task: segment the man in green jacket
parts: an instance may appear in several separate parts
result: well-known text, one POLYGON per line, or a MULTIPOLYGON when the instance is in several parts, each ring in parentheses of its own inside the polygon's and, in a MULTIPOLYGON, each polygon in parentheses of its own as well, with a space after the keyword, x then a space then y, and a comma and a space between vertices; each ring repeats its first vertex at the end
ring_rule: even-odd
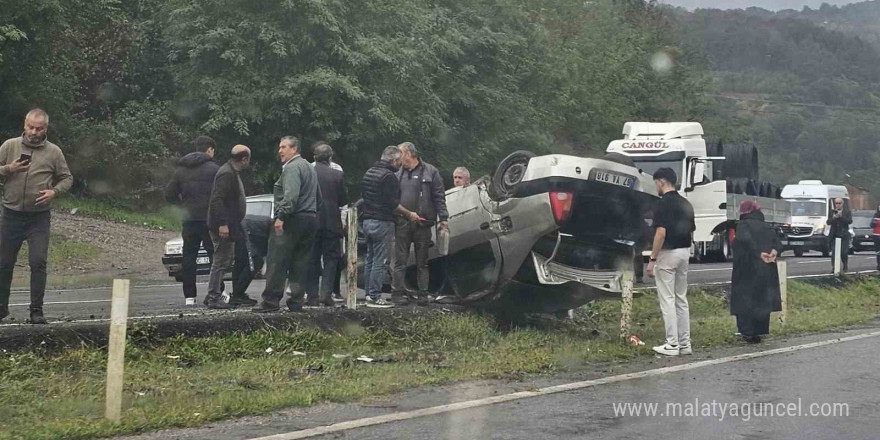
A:
POLYGON ((0 147, 0 179, 4 182, 2 199, 3 209, 0 225, 0 320, 9 315, 8 305, 13 272, 19 251, 24 241, 28 241, 30 274, 30 322, 34 324, 46 324, 43 312, 43 304, 47 275, 47 261, 49 242, 51 202, 55 197, 68 191, 72 184, 72 177, 61 149, 56 145, 46 140, 49 120, 48 114, 40 109, 33 109, 26 115, 23 136, 5 141, 0 147))
POLYGON ((317 216, 321 203, 316 171, 307 161, 300 156, 300 140, 292 136, 284 136, 279 143, 279 156, 282 163, 282 174, 274 186, 274 227, 269 244, 267 260, 266 285, 260 305, 252 310, 258 313, 274 312, 280 309, 280 301, 283 297, 285 280, 289 281, 291 293, 287 305, 290 311, 301 311, 307 280, 309 259, 318 227, 317 216))

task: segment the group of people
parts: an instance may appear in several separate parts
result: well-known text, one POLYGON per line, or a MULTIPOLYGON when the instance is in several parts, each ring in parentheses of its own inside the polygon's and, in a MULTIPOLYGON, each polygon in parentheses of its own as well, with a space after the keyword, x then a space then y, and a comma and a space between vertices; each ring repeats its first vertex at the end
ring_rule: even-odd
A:
MULTIPOLYGON (((243 144, 232 147, 229 160, 221 166, 214 161, 216 142, 206 135, 194 140, 195 151, 180 159, 174 177, 165 189, 167 200, 184 205, 182 283, 186 305, 196 304, 196 258, 203 245, 212 261, 205 306, 217 309, 251 305, 256 313, 279 311, 286 287, 291 291, 285 306, 292 311, 302 310, 307 294, 310 305, 333 306, 332 292, 338 293, 344 231, 341 208, 348 203, 342 168, 333 161, 333 148, 324 141, 312 146, 315 161, 311 164, 302 157, 299 138, 285 135, 277 146, 282 173, 274 185, 272 223, 255 226, 245 220, 247 203, 240 173, 251 165, 251 150, 243 144), (260 302, 249 297, 246 292, 265 255, 266 285, 260 302), (232 294, 223 301, 224 275, 233 270, 232 294)), ((385 148, 379 160, 365 173, 361 181, 362 199, 359 214, 366 243, 365 270, 366 301, 369 307, 387 308, 414 302, 423 306, 429 299, 428 251, 434 227, 438 234, 449 229, 444 183, 437 168, 423 160, 415 144, 406 142, 385 148), (416 269, 416 290, 407 289, 406 276, 412 247, 416 269), (391 299, 387 301, 381 297, 391 263, 391 299)), ((0 180, 4 181, 0 225, 0 320, 8 316, 11 281, 18 253, 24 241, 28 242, 31 277, 30 323, 46 324, 43 312, 52 199, 70 190, 73 179, 60 148, 47 140, 49 114, 36 108, 26 115, 22 136, 5 141, 0 148, 0 180)), ((666 342, 653 350, 664 355, 691 354, 689 307, 686 295, 689 254, 695 228, 693 207, 676 190, 677 178, 673 169, 661 168, 653 176, 661 198, 653 217, 653 237, 647 274, 656 278, 659 304, 665 324, 666 342)), ((739 208, 741 216, 735 241, 730 307, 740 334, 751 343, 769 332, 770 313, 781 308, 775 262, 783 247, 755 202, 744 202, 739 208)), ((850 215, 840 199, 831 220, 832 236, 845 238, 850 215)), ((455 186, 469 186, 469 170, 460 167, 452 173, 455 186)))
MULTIPOLYGON (((647 275, 655 277, 658 299, 665 326, 665 344, 653 347, 654 352, 669 356, 692 354, 689 308, 687 297, 687 276, 695 226, 694 210, 690 203, 676 191, 677 176, 671 168, 660 168, 653 176, 661 199, 654 212, 653 225, 654 232, 647 275)), ((755 201, 744 201, 739 207, 740 217, 735 236, 731 294, 729 303, 731 314, 736 316, 737 334, 749 343, 759 343, 763 335, 768 334, 771 313, 782 309, 776 260, 783 250, 782 243, 774 228, 766 222, 760 207, 755 201)), ((835 216, 832 232, 845 226, 845 216, 842 212, 835 216)))
MULTIPOLYGON (((186 305, 194 305, 196 296, 196 258, 202 245, 212 261, 205 304, 210 309, 223 309, 240 306, 254 306, 253 312, 263 313, 280 310, 286 288, 291 293, 285 304, 290 311, 302 310, 304 306, 334 306, 333 294, 339 295, 339 279, 343 264, 342 241, 345 234, 341 210, 348 202, 342 168, 333 161, 334 151, 327 142, 318 142, 312 146, 314 164, 302 158, 300 140, 293 136, 282 137, 277 148, 282 171, 274 186, 272 224, 261 227, 245 220, 246 208, 245 192, 239 173, 250 165, 251 150, 242 144, 233 147, 229 161, 221 166, 213 161, 216 144, 210 137, 200 136, 194 142, 195 151, 180 159, 175 175, 166 188, 166 199, 185 206, 187 215, 182 227, 183 248, 182 281, 186 305), (265 255, 266 285, 260 301, 250 298, 246 292, 265 255), (223 276, 232 270, 232 292, 227 301, 223 300, 223 276), (259 242, 268 240, 263 251, 259 242)), ((387 308, 414 302, 423 305, 428 303, 428 250, 432 242, 432 228, 449 231, 443 179, 437 168, 423 160, 417 147, 409 141, 399 145, 386 147, 380 158, 363 176, 359 214, 366 243, 365 268, 366 303, 368 307, 387 308), (417 290, 408 290, 405 279, 411 248, 416 262, 417 290), (392 293, 390 301, 381 297, 391 263, 392 293)), ((461 166, 453 172, 455 186, 470 185, 470 173, 461 166)))

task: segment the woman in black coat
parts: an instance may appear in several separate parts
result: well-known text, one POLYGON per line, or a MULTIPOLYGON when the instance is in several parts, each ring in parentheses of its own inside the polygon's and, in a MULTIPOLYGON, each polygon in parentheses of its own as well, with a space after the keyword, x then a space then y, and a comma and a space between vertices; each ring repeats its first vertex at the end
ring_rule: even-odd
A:
POLYGON ((740 219, 734 244, 734 253, 730 307, 731 313, 737 317, 737 326, 740 334, 750 343, 757 343, 761 341, 761 335, 769 334, 770 312, 781 310, 781 300, 776 262, 776 258, 782 251, 782 245, 773 227, 764 221, 764 216, 756 202, 746 201, 740 205, 740 219))

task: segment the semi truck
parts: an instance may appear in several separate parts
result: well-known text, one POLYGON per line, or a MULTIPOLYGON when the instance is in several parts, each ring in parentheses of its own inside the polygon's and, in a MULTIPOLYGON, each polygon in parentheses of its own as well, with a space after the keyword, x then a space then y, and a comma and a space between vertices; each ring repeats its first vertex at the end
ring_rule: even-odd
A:
POLYGON ((757 151, 753 145, 724 145, 719 142, 707 146, 701 124, 696 122, 651 123, 647 122, 627 122, 623 127, 623 139, 611 141, 606 151, 629 159, 640 172, 651 175, 660 168, 669 167, 676 173, 678 190, 693 206, 696 226, 692 250, 694 259, 698 262, 709 261, 726 261, 732 257, 739 205, 746 200, 752 200, 760 205, 767 221, 775 225, 781 238, 783 228, 791 223, 791 207, 789 202, 781 198, 781 189, 769 182, 758 180, 757 151))

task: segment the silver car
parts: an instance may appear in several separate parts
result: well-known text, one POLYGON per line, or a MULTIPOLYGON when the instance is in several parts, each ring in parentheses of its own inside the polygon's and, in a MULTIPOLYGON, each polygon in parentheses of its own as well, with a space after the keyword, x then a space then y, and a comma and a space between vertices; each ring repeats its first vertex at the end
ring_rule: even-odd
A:
MULTIPOLYGON (((645 240, 645 217, 657 200, 656 189, 650 177, 642 174, 624 158, 615 155, 602 160, 555 154, 537 157, 529 152, 519 151, 510 155, 501 163, 492 179, 484 178, 467 187, 450 189, 445 193, 449 215, 450 235, 447 255, 440 255, 438 246, 431 247, 429 259, 433 291, 439 295, 451 295, 460 302, 511 312, 553 312, 571 309, 603 296, 620 296, 623 270, 633 266, 635 245, 641 246, 645 240)), ((409 278, 415 274, 413 257, 409 261, 409 278)))

